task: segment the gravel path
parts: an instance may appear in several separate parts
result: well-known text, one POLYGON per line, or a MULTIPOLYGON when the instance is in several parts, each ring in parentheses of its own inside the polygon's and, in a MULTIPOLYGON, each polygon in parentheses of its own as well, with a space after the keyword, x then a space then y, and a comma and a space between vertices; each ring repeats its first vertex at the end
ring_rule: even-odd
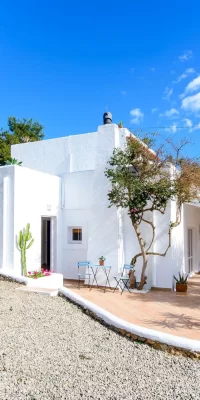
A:
POLYGON ((0 280, 0 399, 7 400, 27 399, 32 400, 45 399, 43 400, 62 399, 77 400, 82 399, 139 400, 200 399, 200 362, 182 357, 172 356, 153 349, 146 345, 133 343, 106 328, 86 315, 79 309, 61 297, 51 298, 46 296, 16 291, 17 284, 0 280))

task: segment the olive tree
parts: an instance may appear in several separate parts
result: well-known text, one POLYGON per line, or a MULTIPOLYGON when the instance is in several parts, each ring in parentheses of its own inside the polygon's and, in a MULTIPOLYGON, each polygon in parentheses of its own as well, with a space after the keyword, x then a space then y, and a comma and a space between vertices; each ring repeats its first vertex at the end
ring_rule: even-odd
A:
POLYGON ((139 290, 143 289, 146 279, 145 274, 149 256, 158 256, 165 257, 171 245, 172 237, 172 230, 181 223, 181 216, 182 204, 186 202, 190 202, 199 197, 200 189, 200 164, 198 159, 192 159, 181 155, 181 151, 188 142, 183 140, 180 145, 176 146, 172 141, 168 140, 157 146, 155 140, 147 136, 141 140, 137 136, 130 135, 124 148, 115 148, 111 157, 108 162, 109 166, 105 171, 105 175, 110 181, 111 185, 111 189, 108 193, 109 207, 115 206, 126 209, 137 237, 140 249, 139 254, 133 254, 131 264, 135 265, 139 257, 142 257, 143 262, 139 290), (175 221, 170 221, 168 229, 168 246, 161 252, 156 252, 152 250, 155 239, 156 229, 151 213, 156 211, 162 214, 165 214, 169 200, 176 200, 177 213, 175 221), (151 241, 147 244, 141 233, 141 224, 145 224, 151 227, 151 241), (154 150, 150 149, 153 145, 154 150))

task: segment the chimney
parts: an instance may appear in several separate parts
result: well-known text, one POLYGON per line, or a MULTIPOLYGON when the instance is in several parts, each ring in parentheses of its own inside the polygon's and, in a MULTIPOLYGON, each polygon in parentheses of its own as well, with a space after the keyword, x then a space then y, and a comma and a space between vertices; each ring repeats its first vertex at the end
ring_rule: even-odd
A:
POLYGON ((104 125, 107 124, 112 124, 112 114, 109 112, 105 112, 103 115, 103 121, 104 125))

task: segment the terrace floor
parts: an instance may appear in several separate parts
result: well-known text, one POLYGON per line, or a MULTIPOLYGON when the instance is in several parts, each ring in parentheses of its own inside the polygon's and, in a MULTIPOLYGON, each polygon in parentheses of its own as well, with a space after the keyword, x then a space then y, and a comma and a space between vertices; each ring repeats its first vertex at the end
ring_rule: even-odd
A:
POLYGON ((139 293, 132 293, 124 292, 122 295, 118 290, 114 293, 108 288, 104 294, 104 290, 99 288, 92 288, 91 290, 84 286, 78 289, 76 281, 64 281, 64 286, 90 301, 110 312, 116 316, 136 325, 179 336, 185 337, 191 339, 200 340, 200 275, 194 275, 189 281, 187 293, 180 293, 165 291, 152 290, 145 294, 139 293))

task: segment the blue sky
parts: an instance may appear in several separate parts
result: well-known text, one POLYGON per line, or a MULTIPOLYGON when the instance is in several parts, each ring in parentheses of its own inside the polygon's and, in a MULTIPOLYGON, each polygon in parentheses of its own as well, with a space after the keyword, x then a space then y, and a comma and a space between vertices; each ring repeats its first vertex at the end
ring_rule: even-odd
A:
POLYGON ((1 95, 0 126, 5 128, 8 115, 36 119, 45 126, 46 138, 56 137, 93 131, 102 123, 102 115, 107 106, 112 113, 114 123, 122 120, 127 128, 149 131, 159 131, 164 135, 173 134, 178 141, 181 137, 189 137, 194 144, 188 147, 188 154, 198 156, 200 152, 200 89, 200 28, 199 19, 200 5, 197 0, 192 2, 168 0, 165 4, 159 0, 135 2, 130 0, 121 2, 117 1, 72 1, 8 1, 2 0, 1 5, 0 42, 0 91, 1 95))

